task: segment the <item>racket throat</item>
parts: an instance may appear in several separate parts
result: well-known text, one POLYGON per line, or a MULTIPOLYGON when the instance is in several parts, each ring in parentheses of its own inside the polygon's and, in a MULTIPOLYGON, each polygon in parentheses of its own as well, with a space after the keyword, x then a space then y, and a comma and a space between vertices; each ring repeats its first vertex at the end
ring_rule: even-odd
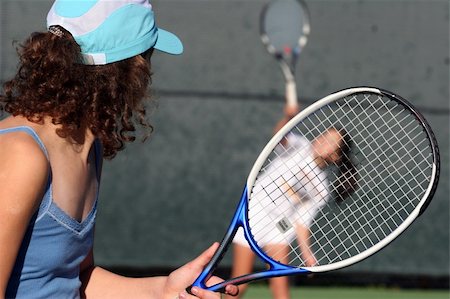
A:
MULTIPOLYGON (((193 286, 197 286, 204 289, 212 290, 211 287, 207 287, 205 283, 211 277, 228 250, 236 233, 239 228, 244 226, 245 212, 247 207, 248 197, 248 191, 247 187, 245 187, 233 218, 229 226, 227 231, 222 240, 219 247, 207 265, 203 270, 199 277, 194 282, 191 287, 187 288, 187 292, 191 294, 190 291, 193 286)), ((224 289, 228 283, 222 286, 218 287, 224 289)), ((215 287, 214 290, 218 290, 215 287)))

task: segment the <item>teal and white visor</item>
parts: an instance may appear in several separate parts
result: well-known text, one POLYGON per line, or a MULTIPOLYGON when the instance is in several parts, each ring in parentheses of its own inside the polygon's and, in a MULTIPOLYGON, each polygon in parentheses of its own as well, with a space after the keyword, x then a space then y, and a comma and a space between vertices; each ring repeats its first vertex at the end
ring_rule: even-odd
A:
POLYGON ((102 65, 126 59, 142 53, 152 48, 171 54, 181 54, 183 50, 183 45, 177 36, 156 26, 151 4, 146 0, 56 0, 47 16, 47 27, 58 25, 70 32, 80 47, 85 64, 102 65))

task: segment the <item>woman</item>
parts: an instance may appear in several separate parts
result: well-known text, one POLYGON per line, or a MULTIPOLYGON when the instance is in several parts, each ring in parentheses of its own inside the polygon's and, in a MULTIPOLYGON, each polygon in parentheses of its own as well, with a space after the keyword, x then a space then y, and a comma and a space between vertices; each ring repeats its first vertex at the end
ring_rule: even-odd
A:
MULTIPOLYGON (((183 49, 181 42, 175 35, 156 27, 152 7, 146 0, 98 1, 74 1, 56 0, 47 17, 48 32, 33 33, 19 50, 19 69, 15 77, 4 84, 0 102, 0 107, 10 115, 0 122, 0 298, 169 298, 220 298, 218 294, 196 288, 192 290, 196 297, 186 293, 185 288, 191 284, 217 248, 216 243, 193 261, 173 272, 167 277, 127 278, 109 272, 94 265, 93 238, 98 194, 103 158, 111 159, 129 142, 135 140, 138 127, 144 129, 146 138, 153 128, 147 122, 144 102, 151 79, 150 58, 154 49, 173 54, 180 54, 183 49)), ((227 292, 233 295, 237 293, 237 286, 228 286, 227 292)), ((214 276, 212 283, 221 280, 214 276)))
MULTIPOLYGON (((302 266, 310 267, 316 265, 317 261, 310 247, 310 227, 317 213, 327 202, 330 198, 330 190, 326 168, 330 165, 336 165, 341 173, 338 182, 345 182, 349 184, 339 184, 335 200, 339 202, 345 199, 355 188, 354 167, 349 157, 351 141, 344 130, 337 128, 330 128, 311 141, 300 135, 291 133, 284 138, 275 150, 277 158, 259 174, 250 199, 249 217, 251 232, 256 242, 274 259, 286 264, 290 264, 288 260, 292 241, 297 240, 302 266), (272 209, 274 203, 278 209, 272 209)), ((254 255, 246 241, 242 230, 239 230, 234 239, 232 277, 236 277, 250 273, 254 262, 254 255)), ((269 280, 273 298, 280 299, 290 299, 288 277, 277 277, 269 280)), ((276 124, 276 132, 298 113, 298 108, 286 106, 284 117, 276 124)), ((247 286, 243 285, 239 287, 241 296, 245 291, 247 286)))

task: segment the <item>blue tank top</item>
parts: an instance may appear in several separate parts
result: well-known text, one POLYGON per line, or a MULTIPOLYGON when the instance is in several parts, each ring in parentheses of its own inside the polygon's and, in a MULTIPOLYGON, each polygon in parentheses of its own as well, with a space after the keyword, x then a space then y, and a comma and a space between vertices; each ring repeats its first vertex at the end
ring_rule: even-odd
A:
MULTIPOLYGON (((88 254, 93 245, 94 225, 97 207, 97 198, 87 217, 81 223, 68 215, 55 204, 52 199, 52 179, 50 174, 43 198, 38 210, 33 217, 30 222, 24 238, 6 290, 6 298, 80 298, 79 290, 81 285, 79 277, 80 264, 88 254)), ((20 131, 31 135, 48 158, 47 150, 37 134, 32 128, 23 126, 0 130, 0 134, 20 131)), ((98 144, 94 143, 96 158, 97 178, 100 153, 98 144)))

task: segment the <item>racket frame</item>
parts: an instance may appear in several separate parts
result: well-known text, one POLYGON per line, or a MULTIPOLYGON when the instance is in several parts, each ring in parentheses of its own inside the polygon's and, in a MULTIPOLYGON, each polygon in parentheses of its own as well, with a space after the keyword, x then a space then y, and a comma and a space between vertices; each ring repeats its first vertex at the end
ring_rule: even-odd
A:
POLYGON ((218 249, 209 263, 193 284, 188 290, 193 286, 197 286, 207 290, 224 292, 226 285, 231 284, 237 285, 260 279, 296 274, 326 272, 346 267, 361 261, 379 251, 390 243, 410 226, 413 221, 423 213, 430 202, 436 190, 439 178, 440 167, 438 146, 434 133, 426 120, 414 106, 404 99, 386 90, 370 87, 355 87, 339 91, 323 98, 307 107, 292 119, 274 135, 261 152, 254 164, 248 177, 247 182, 235 213, 226 233, 218 249), (293 127, 318 109, 338 99, 357 93, 370 93, 381 96, 386 96, 400 103, 409 109, 421 124, 430 140, 433 157, 433 162, 430 183, 418 204, 404 222, 378 243, 364 251, 347 259, 329 264, 310 267, 295 267, 281 264, 267 256, 258 246, 251 234, 248 221, 248 205, 252 187, 264 163, 274 148, 293 127), (269 265, 269 269, 263 271, 237 277, 212 286, 206 286, 206 282, 224 256, 234 237, 239 227, 243 228, 245 237, 254 253, 263 261, 269 265))

